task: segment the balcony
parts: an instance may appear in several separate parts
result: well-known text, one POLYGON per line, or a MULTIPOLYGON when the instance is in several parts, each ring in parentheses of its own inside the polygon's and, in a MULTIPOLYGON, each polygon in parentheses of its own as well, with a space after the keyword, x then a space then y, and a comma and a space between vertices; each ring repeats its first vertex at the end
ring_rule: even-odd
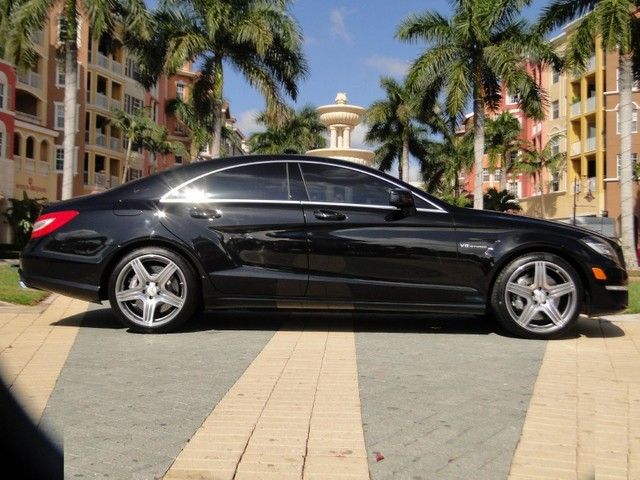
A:
POLYGON ((18 73, 18 82, 29 86, 34 88, 39 89, 41 84, 41 77, 39 73, 31 71, 24 72, 18 73))
POLYGON ((112 110, 116 109, 121 110, 122 108, 122 102, 118 100, 114 99, 111 99, 111 108, 112 110))
POLYGON ((590 57, 586 65, 586 71, 589 72, 594 71, 596 68, 596 60, 595 55, 591 57, 590 57))
POLYGON ((94 185, 104 188, 106 188, 106 174, 104 173, 94 172, 94 185))
POLYGON ((105 69, 109 69, 109 58, 103 54, 99 52, 96 55, 96 64, 101 67, 105 69))
POLYGON ((30 34, 30 38, 33 43, 37 45, 43 45, 44 39, 43 30, 38 30, 40 31, 33 32, 30 34))
POLYGON ((586 191, 589 192, 597 192, 597 186, 598 186, 596 177, 590 177, 587 179, 586 186, 586 191))
POLYGON ((581 114, 581 102, 579 101, 577 102, 572 104, 571 108, 571 112, 572 116, 577 116, 581 114))
POLYGON ((117 176, 111 175, 110 178, 110 187, 112 188, 117 186, 120 185, 120 178, 117 176))
POLYGON ((586 113, 589 113, 595 111, 596 105, 596 97, 594 96, 592 97, 588 97, 586 101, 586 113))
POLYGON ((16 118, 27 122, 39 125, 43 124, 42 123, 42 121, 37 116, 30 114, 18 111, 16 111, 16 118))
POLYGON ((590 152, 596 149, 596 137, 588 137, 586 141, 586 152, 590 152))
POLYGON ((101 107, 108 110, 109 106, 108 97, 105 95, 101 93, 96 92, 94 104, 101 107))
POLYGON ((571 154, 574 155, 579 155, 581 152, 581 142, 580 141, 572 143, 571 148, 571 154))
POLYGON ((95 145, 106 147, 107 145, 107 139, 106 135, 100 132, 96 132, 95 135, 95 145))
POLYGON ((111 67, 112 71, 116 74, 118 75, 122 75, 122 71, 123 69, 122 64, 114 60, 112 60, 111 67))
POLYGON ((119 138, 111 137, 109 140, 109 145, 111 150, 121 151, 121 141, 119 138))
POLYGON ((44 161, 37 161, 38 167, 38 173, 43 176, 48 176, 50 172, 50 166, 48 162, 44 161))

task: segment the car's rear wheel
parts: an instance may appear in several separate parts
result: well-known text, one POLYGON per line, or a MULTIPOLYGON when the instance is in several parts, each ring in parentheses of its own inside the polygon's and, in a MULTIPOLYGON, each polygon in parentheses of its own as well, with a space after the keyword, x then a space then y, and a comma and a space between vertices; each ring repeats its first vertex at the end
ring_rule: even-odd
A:
POLYGON ((151 333, 172 331, 178 327, 193 315, 199 302, 198 283, 193 269, 190 264, 177 254, 167 249, 156 247, 148 247, 132 251, 121 259, 114 269, 109 282, 109 298, 112 308, 122 322, 133 330, 151 333))
POLYGON ((546 253, 531 253, 520 257, 508 264, 499 274, 494 284, 491 297, 491 305, 498 321, 510 332, 522 337, 547 339, 556 337, 574 328, 581 310, 583 294, 581 281, 575 269, 567 262, 557 255, 546 253))

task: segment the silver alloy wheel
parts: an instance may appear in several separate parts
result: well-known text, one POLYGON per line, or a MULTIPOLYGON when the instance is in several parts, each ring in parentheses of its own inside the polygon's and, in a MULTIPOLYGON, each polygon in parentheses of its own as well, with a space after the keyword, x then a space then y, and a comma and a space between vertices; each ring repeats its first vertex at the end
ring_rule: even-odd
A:
POLYGON ((504 294, 505 304, 512 319, 521 327, 531 332, 540 333, 549 333, 561 329, 574 317, 578 305, 577 288, 571 276, 565 269, 550 261, 537 260, 526 263, 515 270, 508 278, 504 294))
POLYGON ((156 254, 146 254, 133 259, 126 264, 119 273, 115 285, 115 298, 122 313, 130 320, 136 324, 145 327, 159 327, 169 322, 179 314, 185 304, 187 293, 187 283, 183 272, 173 261, 164 256, 156 254))

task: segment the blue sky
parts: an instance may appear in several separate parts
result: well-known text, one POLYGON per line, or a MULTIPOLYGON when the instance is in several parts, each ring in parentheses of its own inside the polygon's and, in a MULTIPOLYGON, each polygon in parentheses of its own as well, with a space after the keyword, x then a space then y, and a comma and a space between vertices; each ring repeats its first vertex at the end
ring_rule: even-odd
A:
MULTIPOLYGON (((332 103, 338 90, 346 92, 351 103, 366 107, 381 96, 379 81, 380 75, 390 75, 401 78, 409 65, 425 47, 421 45, 402 43, 394 38, 395 32, 401 21, 411 14, 428 10, 436 10, 448 16, 451 11, 449 2, 445 0, 426 1, 421 0, 296 0, 292 11, 302 28, 305 38, 305 50, 310 69, 308 77, 301 83, 297 105, 310 104, 316 106, 332 103)), ((264 102, 256 91, 251 88, 230 68, 226 68, 224 96, 230 101, 231 112, 245 133, 251 133, 255 128, 253 115, 264 108, 264 102)), ((547 1, 535 0, 525 14, 533 19, 547 1)), ((363 132, 360 130, 353 141, 359 143, 363 132)))

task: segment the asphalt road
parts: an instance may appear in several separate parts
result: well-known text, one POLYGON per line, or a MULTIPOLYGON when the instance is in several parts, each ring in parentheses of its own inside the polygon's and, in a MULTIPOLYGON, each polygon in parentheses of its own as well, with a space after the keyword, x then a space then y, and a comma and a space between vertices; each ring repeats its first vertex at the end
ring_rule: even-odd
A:
MULTIPOLYGON (((366 445, 372 479, 506 478, 545 346, 545 342, 521 340, 498 335, 478 319, 445 319, 421 316, 334 314, 355 320, 359 378, 366 445)), ((163 474, 205 418, 244 371, 284 321, 292 317, 303 319, 308 328, 326 324, 327 315, 231 312, 203 315, 190 324, 187 331, 165 335, 140 335, 127 332, 106 308, 98 308, 87 313, 73 348, 42 418, 46 429, 64 445, 67 478, 126 478, 153 479, 163 474)), ((63 320, 71 324, 78 319, 63 320)))

